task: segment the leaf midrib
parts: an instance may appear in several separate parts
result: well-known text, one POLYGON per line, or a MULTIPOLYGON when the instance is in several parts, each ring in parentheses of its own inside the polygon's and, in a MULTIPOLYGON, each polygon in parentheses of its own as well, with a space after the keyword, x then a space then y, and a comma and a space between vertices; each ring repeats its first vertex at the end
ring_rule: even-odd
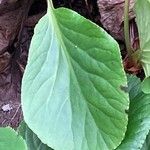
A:
MULTIPOLYGON (((51 16, 53 21, 54 27, 56 32, 56 36, 57 36, 59 40, 58 40, 60 44, 61 46, 62 44, 62 53, 64 57, 64 59, 65 57, 68 63, 68 67, 70 71, 69 72, 69 78, 70 76, 71 71, 74 75, 75 79, 78 84, 77 83, 79 90, 80 88, 80 93, 84 99, 84 102, 88 110, 92 116, 94 123, 96 127, 99 132, 100 135, 102 135, 102 131, 98 128, 97 123, 96 123, 94 118, 89 109, 88 104, 87 104, 81 89, 79 85, 80 85, 78 82, 78 80, 76 76, 76 74, 70 59, 69 54, 63 40, 62 35, 62 31, 61 33, 57 18, 55 15, 55 14, 54 10, 55 11, 53 8, 52 12, 53 10, 53 15, 51 16)), ((104 139, 103 136, 102 138, 104 139)), ((111 138, 110 139, 111 141, 111 138)))

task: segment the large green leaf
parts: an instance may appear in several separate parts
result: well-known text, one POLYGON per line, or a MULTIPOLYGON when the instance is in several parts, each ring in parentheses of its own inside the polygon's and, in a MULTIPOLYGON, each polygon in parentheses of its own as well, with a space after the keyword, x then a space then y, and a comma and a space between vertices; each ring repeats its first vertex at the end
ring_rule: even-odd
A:
POLYGON ((136 8, 135 6, 136 14, 136 20, 138 28, 140 40, 141 55, 141 59, 142 65, 143 66, 146 77, 142 84, 142 88, 145 93, 150 93, 150 33, 149 35, 150 27, 150 0, 136 0, 136 8))
POLYGON ((133 76, 131 76, 127 79, 129 79, 128 84, 129 82, 130 92, 129 90, 130 96, 130 102, 129 117, 129 121, 127 130, 125 138, 122 142, 122 144, 116 149, 119 150, 139 150, 142 148, 147 135, 149 133, 150 127, 150 94, 144 94, 141 90, 140 83, 138 78, 133 76))
POLYGON ((26 123, 41 140, 44 143, 56 150, 110 150, 116 148, 121 142, 125 134, 127 126, 127 113, 125 112, 128 108, 129 102, 126 90, 127 83, 121 60, 121 56, 117 42, 102 29, 93 23, 73 11, 63 8, 56 9, 52 8, 51 3, 49 3, 48 12, 39 22, 35 28, 35 32, 30 46, 28 62, 23 79, 22 86, 22 105, 24 118, 26 123))
POLYGON ((12 128, 8 127, 4 128, 0 128, 0 150, 27 150, 26 144, 22 137, 20 136, 18 136, 18 135, 12 128))
POLYGON ((41 142, 39 138, 38 138, 36 134, 34 134, 32 130, 28 127, 24 121, 20 124, 20 125, 18 129, 19 133, 25 140, 27 144, 28 150, 52 150, 51 148, 41 142))

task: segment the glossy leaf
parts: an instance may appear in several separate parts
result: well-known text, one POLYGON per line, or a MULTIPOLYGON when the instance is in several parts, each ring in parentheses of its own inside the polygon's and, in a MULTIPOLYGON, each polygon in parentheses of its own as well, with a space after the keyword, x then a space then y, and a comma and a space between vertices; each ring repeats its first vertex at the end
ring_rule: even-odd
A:
POLYGON ((135 9, 136 13, 136 20, 138 28, 140 41, 141 55, 141 62, 144 69, 145 74, 146 78, 142 84, 143 84, 142 87, 143 92, 148 93, 150 93, 150 35, 148 31, 150 30, 150 0, 136 0, 136 5, 135 9))
POLYGON ((125 138, 122 142, 122 144, 116 149, 119 150, 137 150, 142 148, 147 135, 149 133, 150 127, 150 94, 145 94, 141 91, 138 91, 141 89, 140 85, 139 80, 137 77, 131 76, 127 79, 129 79, 128 84, 129 82, 129 87, 131 87, 129 92, 130 92, 131 99, 129 113, 129 121, 127 130, 125 138))
POLYGON ((44 143, 56 150, 103 150, 101 149, 110 150, 116 148, 121 142, 125 134, 128 120, 125 110, 127 110, 129 105, 128 94, 126 91, 127 83, 126 77, 123 68, 119 47, 116 41, 102 29, 95 24, 86 19, 75 12, 64 8, 54 9, 52 6, 51 1, 49 1, 48 12, 39 22, 35 28, 34 36, 33 36, 29 52, 28 62, 23 79, 22 86, 22 105, 24 118, 26 123, 41 140, 44 143))
POLYGON ((28 127, 24 121, 20 124, 20 125, 18 129, 19 130, 19 134, 23 137, 27 144, 28 150, 52 150, 51 148, 41 142, 39 138, 38 138, 36 134, 34 134, 32 130, 28 127))
POLYGON ((3 128, 1 126, 0 131, 0 150, 27 150, 26 144, 22 137, 20 136, 18 136, 18 134, 13 129, 9 127, 3 128))

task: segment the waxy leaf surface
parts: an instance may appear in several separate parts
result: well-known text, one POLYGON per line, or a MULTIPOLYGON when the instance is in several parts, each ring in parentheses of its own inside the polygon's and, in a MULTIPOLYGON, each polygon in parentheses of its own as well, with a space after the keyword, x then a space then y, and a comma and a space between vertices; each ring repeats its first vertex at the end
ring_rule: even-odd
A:
POLYGON ((126 92, 127 80, 123 69, 120 52, 117 42, 102 29, 93 23, 73 11, 64 8, 54 9, 51 5, 51 1, 49 1, 47 14, 40 20, 35 29, 30 48, 28 62, 23 79, 22 86, 22 104, 24 119, 27 124, 40 139, 44 143, 56 150, 110 150, 116 148, 121 142, 125 134, 128 120, 126 110, 129 104, 128 93, 126 92))

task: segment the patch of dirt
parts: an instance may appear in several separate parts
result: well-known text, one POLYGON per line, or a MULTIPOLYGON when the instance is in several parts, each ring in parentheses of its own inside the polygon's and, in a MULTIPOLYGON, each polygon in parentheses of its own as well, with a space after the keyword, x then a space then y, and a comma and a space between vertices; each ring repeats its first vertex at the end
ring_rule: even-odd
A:
POLYGON ((29 6, 27 2, 31 3, 31 0, 26 1, 26 0, 19 1, 14 0, 16 1, 9 3, 9 1, 5 1, 5 2, 0 4, 0 11, 2 10, 3 13, 0 13, 0 125, 3 126, 7 126, 9 125, 13 127, 17 127, 22 117, 20 102, 20 97, 21 81, 24 68, 26 64, 27 56, 27 52, 29 48, 29 44, 31 39, 31 34, 26 27, 23 27, 25 21, 28 14, 27 10, 28 6, 29 6), (13 109, 7 110, 3 110, 4 105, 8 105, 13 109), (4 9, 1 8, 6 8, 4 12, 4 9))

